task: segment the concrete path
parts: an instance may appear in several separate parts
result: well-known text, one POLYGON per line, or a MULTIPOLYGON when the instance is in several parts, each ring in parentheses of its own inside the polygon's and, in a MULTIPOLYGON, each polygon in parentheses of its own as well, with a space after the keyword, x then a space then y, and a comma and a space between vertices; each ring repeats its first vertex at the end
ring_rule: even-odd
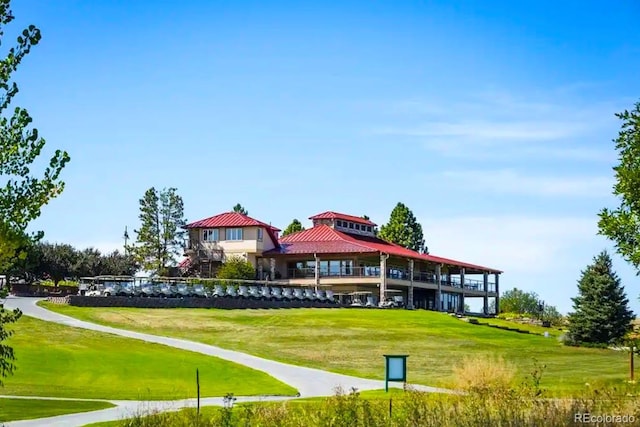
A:
MULTIPOLYGON (((360 391, 384 388, 384 381, 366 379, 333 373, 321 370, 287 364, 213 346, 181 339, 153 335, 109 327, 83 321, 47 310, 35 304, 42 299, 9 297, 4 301, 4 307, 10 309, 18 308, 27 316, 68 326, 92 330, 169 346, 220 358, 264 372, 281 381, 297 389, 300 393, 300 397, 320 397, 333 395, 338 386, 347 391, 354 387, 360 391)), ((175 410, 187 406, 195 406, 195 400, 186 400, 182 401, 154 402, 124 401, 111 401, 118 407, 103 410, 30 421, 21 421, 4 424, 8 426, 81 426, 89 423, 121 419, 138 411, 142 408, 149 409, 175 410)), ((288 397, 255 397, 238 397, 238 401, 282 400, 288 397)), ((448 390, 418 385, 411 385, 415 389, 427 392, 451 392, 448 390)), ((222 398, 205 399, 207 405, 222 405, 222 398)), ((401 387, 401 384, 394 383, 389 386, 401 387)))

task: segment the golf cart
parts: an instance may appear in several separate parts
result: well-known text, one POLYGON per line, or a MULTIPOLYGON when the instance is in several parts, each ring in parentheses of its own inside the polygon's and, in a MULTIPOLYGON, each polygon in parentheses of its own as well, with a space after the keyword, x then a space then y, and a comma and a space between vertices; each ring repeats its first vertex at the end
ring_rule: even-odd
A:
POLYGON ((400 308, 404 307, 404 299, 402 295, 403 291, 397 290, 386 290, 385 295, 385 300, 380 302, 378 306, 381 308, 400 308))

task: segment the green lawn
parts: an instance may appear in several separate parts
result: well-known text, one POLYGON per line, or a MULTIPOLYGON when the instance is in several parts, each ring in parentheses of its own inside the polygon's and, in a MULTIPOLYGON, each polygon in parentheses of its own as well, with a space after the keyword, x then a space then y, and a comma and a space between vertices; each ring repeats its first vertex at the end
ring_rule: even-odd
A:
POLYGON ((78 318, 107 325, 162 335, 178 337, 215 345, 285 362, 370 378, 383 379, 384 372, 383 353, 408 353, 408 381, 417 383, 446 387, 452 385, 452 368, 466 357, 489 355, 499 355, 518 366, 522 379, 532 371, 534 358, 546 366, 541 385, 554 394, 567 395, 585 388, 585 384, 620 383, 628 377, 628 354, 608 350, 566 347, 555 338, 505 331, 489 327, 469 324, 445 314, 426 311, 343 309, 232 310, 186 309, 84 308, 44 303, 47 308, 78 318))
POLYGON ((486 326, 487 324, 511 328, 516 328, 520 330, 524 330, 534 334, 543 335, 547 331, 551 336, 558 337, 563 334, 562 330, 555 328, 546 328, 542 327, 542 326, 516 322, 502 319, 494 318, 476 318, 479 323, 486 326))
POLYGON ((115 406, 107 402, 93 401, 59 400, 24 399, 0 398, 0 422, 15 421, 19 420, 32 419, 62 415, 71 413, 86 412, 109 408, 115 406))
POLYGON ((200 371, 201 392, 203 396, 220 396, 230 393, 238 395, 277 394, 293 395, 297 391, 264 373, 213 357, 160 345, 77 328, 68 327, 24 316, 14 326, 15 334, 8 342, 15 349, 17 369, 13 375, 6 378, 1 394, 9 395, 107 399, 159 400, 195 397, 196 391, 195 376, 196 368, 200 371))

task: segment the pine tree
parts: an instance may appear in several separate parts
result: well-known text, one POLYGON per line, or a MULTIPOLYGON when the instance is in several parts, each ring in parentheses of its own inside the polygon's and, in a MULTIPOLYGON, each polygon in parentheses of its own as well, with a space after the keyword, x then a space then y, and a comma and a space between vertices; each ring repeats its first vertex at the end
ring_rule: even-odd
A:
POLYGON ((282 237, 297 232, 305 230, 301 223, 298 219, 294 219, 285 229, 282 233, 282 237))
POLYGON ((612 344, 620 341, 631 328, 631 323, 635 316, 628 306, 629 302, 625 294, 624 289, 618 276, 612 269, 612 262, 608 253, 604 251, 594 258, 593 263, 584 270, 578 283, 578 296, 573 299, 574 312, 569 315, 569 344, 612 344))
POLYGON ((422 226, 418 222, 412 211, 402 203, 398 203, 391 213, 389 222, 380 228, 379 237, 384 240, 400 245, 412 250, 422 253, 428 253, 423 236, 422 226))
POLYGON ((157 274, 164 274, 168 267, 174 264, 174 256, 179 255, 183 246, 184 232, 183 227, 186 223, 183 212, 183 202, 175 188, 164 189, 159 192, 153 187, 146 191, 140 202, 140 216, 141 226, 139 230, 135 230, 137 237, 136 245, 131 249, 136 260, 144 270, 151 271, 157 274))
POLYGON ((248 211, 239 203, 237 203, 233 208, 233 212, 239 213, 244 215, 248 215, 248 211))

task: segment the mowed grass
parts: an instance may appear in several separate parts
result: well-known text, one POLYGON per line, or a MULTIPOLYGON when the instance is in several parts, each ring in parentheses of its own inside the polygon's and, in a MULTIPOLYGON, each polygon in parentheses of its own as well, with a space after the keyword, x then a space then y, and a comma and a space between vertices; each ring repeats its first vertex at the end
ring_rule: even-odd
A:
POLYGON ((488 324, 491 325, 516 329, 527 331, 534 334, 543 335, 547 332, 552 336, 556 337, 560 337, 563 333, 561 329, 553 327, 547 328, 538 325, 518 322, 495 318, 474 318, 481 324, 485 326, 488 324))
POLYGON ((60 400, 26 399, 0 398, 0 422, 13 421, 49 417, 67 414, 71 413, 86 412, 110 408, 116 406, 108 402, 94 401, 60 400))
POLYGON ((14 374, 5 379, 5 385, 0 391, 4 395, 134 400, 166 400, 196 397, 196 369, 199 369, 202 396, 221 396, 231 393, 238 395, 278 394, 283 395, 294 395, 297 391, 264 373, 217 358, 160 345, 77 328, 68 327, 23 316, 13 327, 15 334, 8 342, 15 350, 17 368, 14 374))
POLYGON ((534 360, 545 367, 541 385, 554 395, 570 395, 596 384, 620 384, 628 378, 628 354, 610 350, 566 347, 557 338, 518 333, 467 323, 446 314, 426 311, 347 309, 220 310, 188 309, 82 308, 44 303, 48 308, 80 319, 122 328, 189 339, 285 362, 375 379, 384 379, 384 354, 408 354, 408 382, 446 387, 454 383, 453 368, 467 357, 490 355, 501 356, 518 367, 518 375, 524 379, 534 368, 534 360))

